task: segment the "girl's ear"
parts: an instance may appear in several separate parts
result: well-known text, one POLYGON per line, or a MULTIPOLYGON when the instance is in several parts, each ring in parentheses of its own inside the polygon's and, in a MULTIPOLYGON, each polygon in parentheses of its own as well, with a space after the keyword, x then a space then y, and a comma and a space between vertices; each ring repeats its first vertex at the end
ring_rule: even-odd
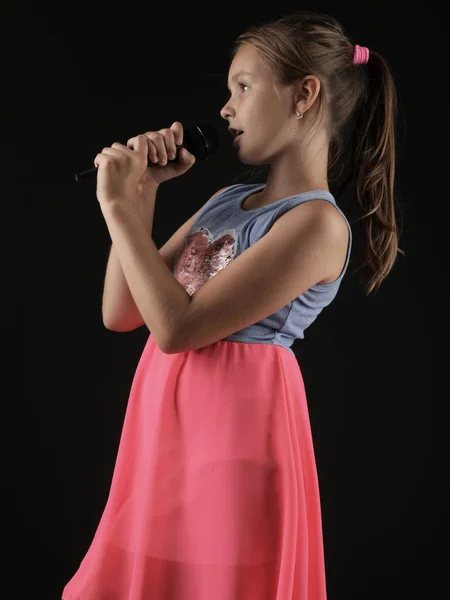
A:
POLYGON ((312 75, 307 75, 295 84, 295 110, 301 113, 305 112, 312 106, 318 95, 321 87, 320 79, 316 76, 312 75))

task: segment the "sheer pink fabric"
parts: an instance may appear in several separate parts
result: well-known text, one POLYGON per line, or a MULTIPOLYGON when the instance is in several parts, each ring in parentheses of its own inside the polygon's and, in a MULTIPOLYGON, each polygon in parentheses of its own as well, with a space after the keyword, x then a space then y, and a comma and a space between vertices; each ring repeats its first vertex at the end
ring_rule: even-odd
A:
POLYGON ((63 590, 63 600, 326 600, 326 592, 320 497, 307 403, 301 373, 295 356, 280 346, 220 341, 199 350, 170 355, 162 353, 150 335, 136 370, 127 408, 108 500, 93 540, 78 569, 63 590))

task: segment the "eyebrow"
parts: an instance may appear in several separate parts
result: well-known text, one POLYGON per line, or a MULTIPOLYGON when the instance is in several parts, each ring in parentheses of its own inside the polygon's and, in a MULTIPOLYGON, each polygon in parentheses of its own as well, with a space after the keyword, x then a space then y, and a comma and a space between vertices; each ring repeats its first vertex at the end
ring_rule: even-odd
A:
MULTIPOLYGON (((244 75, 252 75, 252 73, 245 71, 240 71, 234 75, 233 76, 231 79, 231 81, 232 81, 236 80, 239 76, 244 75)), ((228 89, 230 89, 229 85, 227 85, 228 89)))

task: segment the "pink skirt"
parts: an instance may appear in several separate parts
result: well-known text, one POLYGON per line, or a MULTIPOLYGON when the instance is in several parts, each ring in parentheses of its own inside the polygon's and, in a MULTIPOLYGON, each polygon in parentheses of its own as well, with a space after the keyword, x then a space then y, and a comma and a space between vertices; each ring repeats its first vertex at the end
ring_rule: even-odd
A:
POLYGON ((63 589, 62 600, 327 600, 319 487, 306 396, 301 372, 295 356, 281 346, 274 345, 219 341, 198 350, 164 355, 150 335, 139 362, 131 388, 108 499, 92 542, 78 569, 63 589))

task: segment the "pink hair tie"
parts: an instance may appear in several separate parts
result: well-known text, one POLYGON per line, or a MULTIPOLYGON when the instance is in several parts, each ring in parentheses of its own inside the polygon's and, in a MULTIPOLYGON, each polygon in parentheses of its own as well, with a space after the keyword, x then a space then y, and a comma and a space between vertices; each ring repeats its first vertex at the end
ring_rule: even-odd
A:
POLYGON ((358 45, 355 45, 354 50, 353 64, 365 64, 368 62, 369 58, 369 49, 366 47, 362 47, 358 45))

